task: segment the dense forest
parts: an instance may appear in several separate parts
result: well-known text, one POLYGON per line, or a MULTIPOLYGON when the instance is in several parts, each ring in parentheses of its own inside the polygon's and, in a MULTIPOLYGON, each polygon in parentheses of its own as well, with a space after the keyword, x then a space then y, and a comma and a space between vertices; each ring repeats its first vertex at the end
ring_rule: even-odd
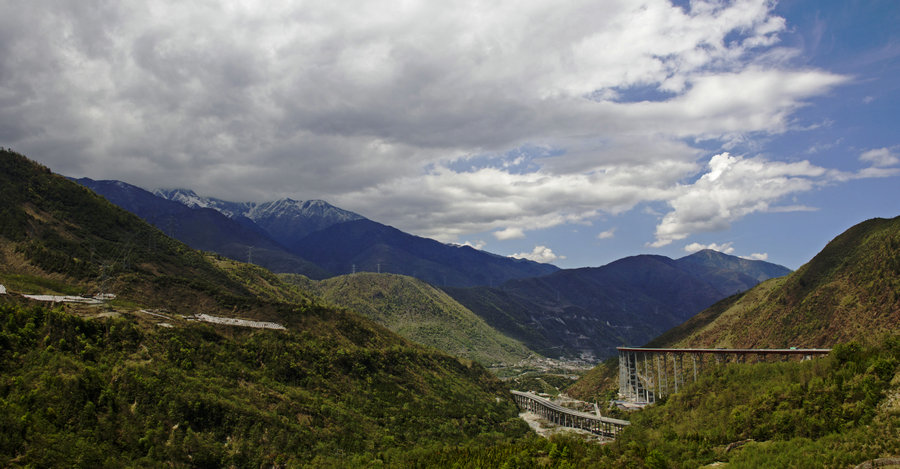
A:
POLYGON ((380 348, 353 345, 303 332, 218 330, 208 325, 147 329, 127 317, 85 320, 61 310, 0 304, 0 424, 4 429, 0 442, 0 466, 67 467, 150 467, 165 461, 176 466, 191 467, 333 466, 364 465, 404 455, 408 450, 478 442, 492 444, 521 436, 527 431, 505 389, 482 367, 400 342, 380 348))
POLYGON ((854 342, 838 346, 827 358, 798 362, 735 364, 713 369, 684 391, 630 416, 632 424, 614 443, 599 445, 564 436, 547 440, 529 434, 506 395, 507 390, 479 366, 398 343, 378 351, 293 332, 220 330, 208 325, 147 329, 127 317, 85 320, 59 310, 6 304, 0 307, 0 424, 4 429, 0 443, 0 464, 6 466, 149 467, 164 461, 180 467, 335 466, 452 467, 695 467, 725 460, 732 467, 843 467, 881 456, 900 454, 900 335, 890 335, 866 344, 854 342))

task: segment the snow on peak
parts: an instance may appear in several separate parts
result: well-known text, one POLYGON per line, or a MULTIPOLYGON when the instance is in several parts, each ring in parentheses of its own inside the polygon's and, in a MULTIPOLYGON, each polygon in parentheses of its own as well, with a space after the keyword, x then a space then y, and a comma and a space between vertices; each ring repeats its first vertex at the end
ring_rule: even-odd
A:
POLYGON ((174 189, 170 190, 157 190, 155 193, 169 200, 181 203, 192 208, 210 208, 211 205, 209 199, 198 196, 194 191, 186 189, 174 189))

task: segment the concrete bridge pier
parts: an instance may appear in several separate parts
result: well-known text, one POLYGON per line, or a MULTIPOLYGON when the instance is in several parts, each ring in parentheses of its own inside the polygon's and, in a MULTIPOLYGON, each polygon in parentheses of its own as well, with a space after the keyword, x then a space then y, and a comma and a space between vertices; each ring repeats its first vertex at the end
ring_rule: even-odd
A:
POLYGON ((684 388, 687 381, 696 382, 705 367, 711 363, 704 358, 713 357, 715 365, 727 364, 730 358, 732 362, 743 363, 748 362, 748 356, 755 358, 755 362, 767 361, 773 358, 787 360, 792 358, 804 360, 829 354, 830 349, 745 349, 651 348, 619 347, 619 394, 625 400, 638 403, 652 403, 661 397, 684 388), (690 357, 690 362, 686 363, 685 356, 690 357))

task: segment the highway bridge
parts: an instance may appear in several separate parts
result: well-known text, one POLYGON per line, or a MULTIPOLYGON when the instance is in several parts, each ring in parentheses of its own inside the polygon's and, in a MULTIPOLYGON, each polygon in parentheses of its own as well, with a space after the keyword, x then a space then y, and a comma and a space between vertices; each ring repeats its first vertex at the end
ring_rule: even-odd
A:
POLYGON ((557 425, 589 431, 596 434, 614 438, 621 430, 630 424, 628 421, 603 417, 566 408, 534 394, 512 390, 515 401, 520 408, 532 412, 557 425))
POLYGON ((804 349, 792 348, 782 349, 660 348, 618 347, 619 359, 619 393, 622 398, 631 402, 648 404, 655 402, 657 398, 676 392, 685 386, 685 380, 696 381, 699 373, 706 367, 732 362, 765 361, 794 359, 807 359, 827 355, 832 349, 804 349))

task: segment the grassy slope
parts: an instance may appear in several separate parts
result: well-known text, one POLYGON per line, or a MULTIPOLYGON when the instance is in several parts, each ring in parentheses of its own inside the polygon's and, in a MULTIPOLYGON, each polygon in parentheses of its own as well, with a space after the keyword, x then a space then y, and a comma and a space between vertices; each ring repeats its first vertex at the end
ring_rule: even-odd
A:
POLYGON ((730 462, 729 467, 848 467, 872 458, 900 455, 900 408, 897 401, 900 396, 900 336, 881 336, 865 345, 854 342, 839 346, 826 358, 802 362, 783 362, 756 364, 737 364, 716 368, 702 377, 700 381, 662 403, 634 415, 628 434, 617 444, 619 451, 648 460, 667 461, 676 467, 695 467, 718 460, 730 462), (726 452, 727 444, 747 439, 755 440, 737 451, 726 452))
MULTIPOLYGON (((785 347, 790 346, 825 347, 894 330, 900 322, 900 217, 891 220, 873 219, 855 226, 833 240, 814 259, 790 275, 765 281, 747 292, 726 298, 646 344, 651 347, 693 346, 708 347, 785 347)), ((618 386, 617 368, 611 362, 598 366, 569 388, 569 394, 590 401, 606 395, 618 386)))
POLYGON ((790 346, 813 347, 830 345, 895 330, 900 321, 900 217, 892 219, 874 219, 858 224, 836 238, 808 263, 789 276, 768 281, 739 297, 726 300, 695 317, 665 337, 655 341, 654 345, 779 347, 790 346))
POLYGON ((295 276, 283 275, 284 279, 292 279, 305 285, 312 285, 315 291, 327 302, 356 311, 406 338, 453 355, 477 361, 483 364, 513 364, 532 354, 525 346, 493 329, 480 318, 441 291, 419 280, 409 277, 391 274, 358 273, 328 279, 318 282, 310 282, 295 276))

